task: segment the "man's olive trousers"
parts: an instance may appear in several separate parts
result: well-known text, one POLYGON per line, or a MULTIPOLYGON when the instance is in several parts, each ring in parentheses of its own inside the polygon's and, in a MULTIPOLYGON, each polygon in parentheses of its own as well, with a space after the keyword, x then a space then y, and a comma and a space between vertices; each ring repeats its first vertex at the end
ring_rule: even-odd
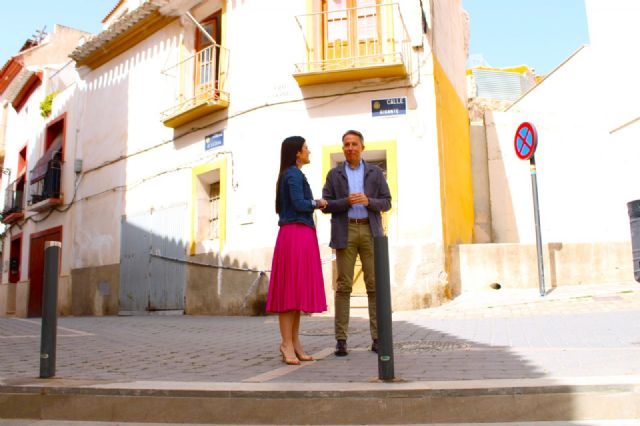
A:
POLYGON ((368 308, 370 323, 370 330, 372 339, 377 339, 376 304, 374 257, 374 245, 369 223, 356 224, 348 223, 348 241, 346 249, 336 249, 337 275, 337 286, 335 296, 335 340, 346 340, 348 335, 350 307, 350 299, 352 291, 355 264, 358 253, 360 256, 368 299, 368 308))

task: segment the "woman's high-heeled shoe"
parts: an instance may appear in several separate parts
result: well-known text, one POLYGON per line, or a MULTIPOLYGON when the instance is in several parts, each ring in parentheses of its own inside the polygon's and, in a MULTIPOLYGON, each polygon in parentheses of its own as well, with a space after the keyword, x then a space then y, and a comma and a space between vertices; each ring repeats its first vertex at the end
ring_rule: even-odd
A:
POLYGON ((297 352, 299 351, 295 351, 296 356, 299 360, 304 362, 307 361, 315 361, 315 357, 302 353, 297 352))
POLYGON ((280 348, 280 352, 282 355, 282 362, 288 365, 300 365, 300 360, 297 358, 287 358, 282 348, 280 348))

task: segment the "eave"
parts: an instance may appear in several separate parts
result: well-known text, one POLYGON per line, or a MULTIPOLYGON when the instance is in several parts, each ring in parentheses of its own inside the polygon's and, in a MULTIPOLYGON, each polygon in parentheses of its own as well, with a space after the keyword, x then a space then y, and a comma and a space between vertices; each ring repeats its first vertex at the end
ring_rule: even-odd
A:
POLYGON ((0 71, 0 95, 4 94, 6 90, 23 68, 22 64, 14 58, 10 58, 5 64, 0 71))
POLYGON ((143 5, 122 17, 105 30, 74 50, 69 56, 76 61, 76 66, 86 66, 95 69, 130 49, 176 19, 178 17, 162 15, 159 10, 166 2, 160 2, 156 0, 147 0, 143 5))
POLYGON ((0 95, 0 100, 5 100, 13 104, 29 83, 32 82, 34 77, 38 74, 25 68, 21 68, 11 81, 7 86, 5 90, 0 95))

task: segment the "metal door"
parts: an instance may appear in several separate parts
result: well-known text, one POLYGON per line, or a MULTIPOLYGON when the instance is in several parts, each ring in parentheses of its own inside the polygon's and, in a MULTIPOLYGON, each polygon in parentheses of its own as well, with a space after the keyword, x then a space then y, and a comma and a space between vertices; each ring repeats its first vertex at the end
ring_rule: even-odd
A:
POLYGON ((151 245, 152 250, 150 274, 151 280, 149 300, 149 310, 184 310, 184 295, 186 280, 186 269, 184 261, 186 253, 185 234, 186 227, 185 220, 187 214, 185 205, 168 209, 153 212, 151 219, 152 225, 151 245))
POLYGON ((184 294, 186 282, 185 254, 186 204, 176 207, 122 218, 119 308, 121 314, 143 313, 149 311, 184 310, 184 294))
POLYGON ((145 212, 145 214, 132 217, 122 216, 121 225, 120 281, 119 286, 119 313, 128 313, 145 312, 148 308, 148 298, 150 282, 150 269, 151 231, 150 227, 151 215, 145 212))

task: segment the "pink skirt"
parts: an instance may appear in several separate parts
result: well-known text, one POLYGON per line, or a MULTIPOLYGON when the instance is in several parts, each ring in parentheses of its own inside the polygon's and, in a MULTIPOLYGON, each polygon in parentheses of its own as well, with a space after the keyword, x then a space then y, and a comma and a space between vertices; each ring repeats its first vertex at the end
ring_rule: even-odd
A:
POLYGON ((325 312, 327 308, 316 230, 306 225, 294 223, 280 226, 274 250, 266 309, 267 312, 277 313, 295 310, 310 313, 325 312))

